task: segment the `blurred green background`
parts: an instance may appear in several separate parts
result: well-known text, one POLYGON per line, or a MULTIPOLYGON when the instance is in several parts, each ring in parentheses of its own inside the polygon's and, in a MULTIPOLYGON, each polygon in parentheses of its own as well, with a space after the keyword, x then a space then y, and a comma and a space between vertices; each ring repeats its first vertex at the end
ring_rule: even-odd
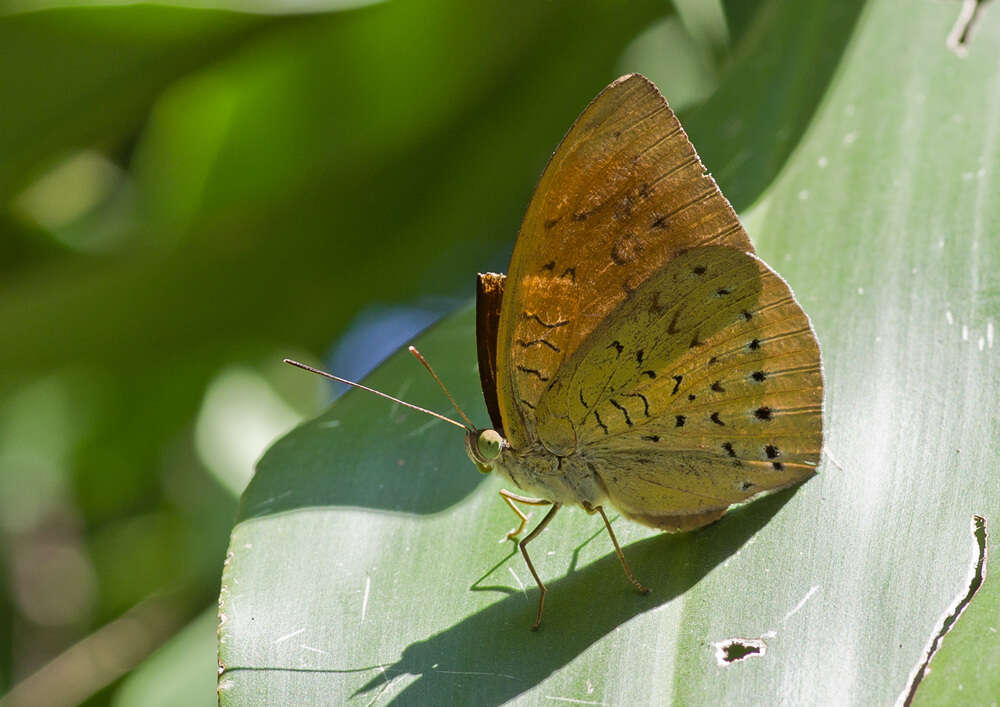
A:
POLYGON ((534 1, 494 3, 442 0, 372 3, 330 0, 216 0, 149 4, 14 0, 0 10, 0 510, 0 694, 12 689, 10 704, 215 704, 215 609, 230 527, 255 461, 271 441, 330 402, 329 387, 279 363, 285 355, 327 364, 346 376, 360 376, 415 332, 469 300, 477 270, 503 270, 530 192, 551 150, 588 100, 622 72, 643 71, 667 96, 738 211, 749 207, 780 170, 809 125, 863 8, 861 0, 808 3, 753 0, 534 1), (736 63, 745 74, 773 77, 774 93, 760 92, 761 81, 730 81, 726 103, 711 102, 716 88, 736 63), (785 27, 797 28, 776 42, 753 32, 779 11, 785 27), (792 44, 799 63, 781 61, 792 44))

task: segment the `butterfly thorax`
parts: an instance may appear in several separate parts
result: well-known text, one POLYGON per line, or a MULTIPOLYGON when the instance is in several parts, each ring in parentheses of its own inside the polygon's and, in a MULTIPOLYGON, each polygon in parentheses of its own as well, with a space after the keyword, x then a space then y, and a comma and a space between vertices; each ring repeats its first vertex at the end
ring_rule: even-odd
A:
POLYGON ((515 450, 497 433, 492 430, 476 430, 469 433, 466 439, 466 452, 479 470, 485 473, 493 472, 514 485, 520 492, 565 505, 581 505, 587 509, 606 503, 606 492, 594 468, 581 453, 575 452, 565 456, 554 455, 539 442, 515 450))

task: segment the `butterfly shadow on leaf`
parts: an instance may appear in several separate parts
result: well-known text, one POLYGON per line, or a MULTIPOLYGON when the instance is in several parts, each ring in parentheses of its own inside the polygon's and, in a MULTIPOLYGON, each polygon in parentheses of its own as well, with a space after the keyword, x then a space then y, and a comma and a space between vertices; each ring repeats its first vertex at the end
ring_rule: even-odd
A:
MULTIPOLYGON (((395 663, 357 689, 354 695, 375 694, 390 678, 403 674, 419 676, 392 699, 392 704, 448 704, 460 702, 499 706, 534 687, 599 641, 619 639, 610 636, 616 628, 677 598, 702 580, 712 569, 733 555, 770 520, 798 490, 793 487, 736 509, 718 522, 701 530, 675 535, 659 534, 623 548, 636 573, 653 591, 641 596, 630 587, 613 552, 593 563, 547 583, 548 589, 544 622, 539 632, 529 631, 537 605, 537 589, 513 593, 489 607, 424 640, 410 644, 395 663)), ((690 645, 680 650, 696 650, 700 646, 690 645)))
MULTIPOLYGON (((395 406, 364 391, 347 391, 322 415, 299 426, 274 443, 256 464, 255 474, 243 496, 237 522, 305 508, 351 507, 421 515, 442 512, 467 498, 487 478, 470 463, 463 449, 463 431, 420 413, 395 406)), ((434 381, 404 349, 391 356, 366 383, 387 392, 447 412, 447 401, 434 381)), ((470 307, 433 325, 418 342, 426 357, 445 370, 459 371, 462 361, 474 361, 474 312, 470 307)), ((464 375, 450 375, 448 384, 463 406, 474 411, 481 397, 477 375, 466 366, 464 375)), ((486 423, 484 410, 478 423, 486 423)))

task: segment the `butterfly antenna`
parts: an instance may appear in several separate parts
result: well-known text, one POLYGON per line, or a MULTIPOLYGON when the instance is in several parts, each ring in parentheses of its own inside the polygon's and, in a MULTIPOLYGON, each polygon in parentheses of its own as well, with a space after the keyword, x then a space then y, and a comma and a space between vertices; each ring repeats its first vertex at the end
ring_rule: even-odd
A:
POLYGON ((294 366, 344 384, 370 392, 404 406, 427 414, 452 424, 463 429, 470 429, 459 422, 435 412, 404 401, 369 387, 334 375, 297 361, 285 358, 284 363, 294 366))
POLYGON ((429 364, 416 348, 412 345, 407 348, 424 366, 439 385, 445 393, 461 417, 468 425, 467 429, 474 430, 475 426, 464 413, 448 390, 429 364))

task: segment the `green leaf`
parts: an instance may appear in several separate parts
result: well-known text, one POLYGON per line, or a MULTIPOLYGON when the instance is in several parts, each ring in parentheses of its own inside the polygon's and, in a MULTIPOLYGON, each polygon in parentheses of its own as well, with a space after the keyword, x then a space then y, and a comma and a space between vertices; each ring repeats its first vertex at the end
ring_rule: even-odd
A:
MULTIPOLYGON (((265 455, 243 499, 222 584, 219 681, 222 703, 403 702, 427 704, 573 701, 619 704, 770 702, 884 704, 903 698, 944 617, 967 592, 975 555, 969 520, 978 513, 991 528, 1000 516, 994 405, 1000 391, 997 341, 1000 201, 1000 86, 996 72, 1000 13, 982 12, 967 58, 960 58, 944 44, 958 9, 942 3, 906 6, 879 0, 841 22, 830 42, 843 52, 822 64, 828 85, 809 79, 819 20, 779 3, 764 4, 715 98, 691 118, 694 140, 741 207, 760 254, 789 280, 818 330, 826 364, 828 455, 818 476, 798 490, 759 500, 694 533, 668 537, 617 519, 615 528, 636 574, 654 592, 637 596, 623 577, 598 521, 580 511, 565 510, 532 545, 536 566, 550 588, 542 631, 530 633, 538 594, 521 559, 502 537, 515 518, 496 496, 497 480, 480 476, 464 457, 460 431, 357 391, 346 394, 324 415, 289 434, 265 455), (776 74, 757 70, 746 50, 769 45, 760 37, 773 37, 782 50, 765 49, 776 74), (733 123, 708 121, 732 98, 733 123), (767 116, 789 116, 766 135, 767 116)), ((1000 568, 992 552, 984 585, 946 637, 916 698, 939 703, 993 701, 1000 659, 995 640, 997 598, 989 583, 1000 568)), ((466 309, 422 337, 418 344, 477 423, 486 423, 477 388, 472 312, 466 309)), ((445 409, 440 393, 417 364, 402 352, 376 371, 368 383, 419 404, 445 409)))
MULTIPOLYGON (((616 526, 634 567, 656 592, 647 598, 636 594, 625 580, 597 519, 578 511, 565 512, 536 545, 536 563, 551 590, 543 632, 530 634, 538 595, 512 544, 502 537, 516 520, 496 495, 498 480, 479 474, 465 456, 461 430, 351 390, 326 415, 293 431, 266 454, 244 499, 223 581, 220 640, 222 702, 237 703, 262 695, 283 701, 371 699, 389 683, 426 703, 507 699, 533 687, 586 652, 603 662, 620 625, 639 617, 676 616, 677 600, 737 552, 794 494, 788 491, 742 509, 708 530, 683 536, 657 535, 618 520, 616 526)), ((460 405, 475 412, 474 423, 485 424, 476 378, 472 309, 448 319, 418 341, 423 354, 440 368, 460 405)), ((400 352, 367 381, 371 385, 432 407, 443 395, 410 355, 400 352)), ((579 693, 577 674, 546 688, 571 696, 579 693)), ((610 675, 593 675, 593 684, 603 690, 610 675)), ((656 618, 643 631, 658 631, 656 618)))

